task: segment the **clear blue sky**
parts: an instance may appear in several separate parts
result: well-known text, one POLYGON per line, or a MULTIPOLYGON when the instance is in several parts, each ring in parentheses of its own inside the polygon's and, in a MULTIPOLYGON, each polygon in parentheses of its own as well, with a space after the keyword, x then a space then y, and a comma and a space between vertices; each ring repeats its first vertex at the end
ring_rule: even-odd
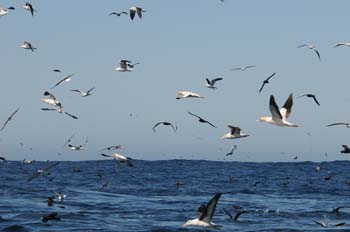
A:
POLYGON ((176 158, 222 160, 233 145, 238 145, 237 154, 225 160, 256 161, 291 161, 296 154, 302 160, 322 161, 348 158, 339 154, 342 144, 350 144, 349 129, 341 127, 326 128, 325 124, 341 121, 350 121, 349 67, 350 47, 331 48, 337 42, 350 40, 350 32, 347 28, 349 1, 276 1, 225 0, 225 4, 218 0, 196 1, 42 1, 30 1, 37 10, 34 17, 22 8, 23 1, 1 1, 1 7, 16 6, 15 10, 0 19, 1 36, 0 51, 1 76, 0 95, 1 103, 0 121, 4 121, 17 107, 21 107, 20 111, 0 134, 1 155, 9 159, 66 160, 102 159, 98 150, 106 146, 121 144, 125 148, 119 153, 138 159, 167 159, 176 158), (294 103, 290 121, 299 125, 299 128, 283 128, 255 121, 261 116, 269 114, 268 103, 270 94, 274 94, 277 102, 281 107, 290 92, 294 92, 294 103), (54 112, 44 112, 39 108, 48 106, 41 102, 42 94, 62 78, 71 73, 76 73, 71 82, 63 84, 52 91, 62 103, 66 111, 79 116, 78 121, 54 112), (132 22, 128 16, 107 16, 111 11, 123 11, 134 5, 142 7, 147 11, 141 21, 138 17, 132 22), (250 137, 237 140, 219 140, 221 136, 228 132, 227 124, 240 126, 250 137), (114 70, 122 58, 142 63, 131 73, 119 73, 114 70), (61 147, 72 133, 77 134, 71 144, 80 145, 88 136, 89 140, 85 151, 71 151, 61 147), (175 100, 178 90, 187 90, 199 93, 207 98, 175 100), (177 134, 167 127, 159 127, 155 135, 151 128, 158 121, 171 121, 179 127, 177 134), (224 77, 223 81, 217 83, 218 90, 204 88, 206 78, 224 77), (196 121, 187 111, 195 113, 217 125, 216 129, 196 121), (311 49, 295 47, 305 43, 314 43, 321 54, 321 63, 311 49), (83 98, 69 89, 88 89, 96 86, 90 97, 83 98), (278 73, 259 95, 258 90, 263 80, 274 71, 278 73), (321 104, 319 108, 310 98, 295 98, 303 93, 315 93, 321 104), (25 39, 38 48, 34 53, 19 47, 25 39), (229 70, 232 68, 252 64, 258 67, 242 72, 229 70), (51 72, 55 68, 62 69, 62 74, 51 72))

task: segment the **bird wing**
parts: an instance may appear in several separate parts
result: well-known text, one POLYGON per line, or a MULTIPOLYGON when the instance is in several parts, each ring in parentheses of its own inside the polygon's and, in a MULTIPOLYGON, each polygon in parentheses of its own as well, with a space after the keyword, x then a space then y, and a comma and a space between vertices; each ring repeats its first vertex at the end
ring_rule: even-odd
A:
POLYGON ((316 98, 317 97, 313 95, 312 97, 318 106, 320 106, 320 104, 316 98))
POLYGON ((287 119, 291 113, 291 109, 293 104, 293 97, 292 93, 291 93, 283 106, 280 111, 280 115, 281 114, 283 118, 287 119))
POLYGON ((206 214, 202 219, 202 221, 209 223, 210 223, 215 212, 216 206, 220 197, 221 197, 221 193, 217 193, 207 204, 206 209, 206 214))
POLYGON ((236 221, 237 221, 240 216, 241 215, 245 213, 247 213, 247 211, 239 211, 235 216, 233 220, 236 221))
POLYGON ((17 113, 20 108, 21 107, 18 108, 10 115, 1 128, 0 131, 3 130, 10 120, 12 120, 12 117, 17 113))
POLYGON ((280 112, 276 103, 273 95, 270 95, 269 107, 272 117, 273 120, 277 121, 281 121, 283 117, 282 116, 280 112))
POLYGON ((199 119, 201 119, 201 117, 199 117, 199 116, 192 113, 188 111, 188 115, 189 114, 198 118, 199 119))
POLYGON ((319 60, 321 60, 321 58, 319 52, 315 49, 313 49, 317 55, 319 60))
POLYGON ((155 124, 152 128, 152 129, 154 132, 155 134, 156 132, 155 128, 164 122, 159 122, 155 124))
POLYGON ((246 69, 256 67, 256 65, 248 65, 250 66, 245 66, 244 69, 246 69))
POLYGON ((134 8, 130 8, 129 11, 130 12, 130 16, 131 20, 133 20, 135 16, 136 10, 134 8))
POLYGON ((142 18, 142 8, 138 7, 136 9, 137 11, 137 15, 140 17, 138 18, 142 18))
POLYGON ((233 219, 233 218, 231 214, 224 208, 223 207, 223 212, 224 210, 225 214, 229 216, 232 221, 233 219))
POLYGON ((231 71, 240 70, 242 70, 242 68, 235 68, 231 69, 231 71))
POLYGON ((94 90, 95 87, 93 87, 87 91, 87 95, 88 94, 93 90, 94 90))
POLYGON ((338 125, 346 125, 349 123, 333 123, 325 126, 328 127, 338 125))
POLYGON ((101 153, 102 156, 107 157, 113 157, 110 155, 106 155, 108 154, 101 153))
POLYGON ((207 78, 206 79, 208 85, 212 85, 211 81, 207 78))
POLYGON ((306 44, 301 45, 297 46, 297 48, 305 47, 309 45, 306 44))
POLYGON ((230 128, 232 136, 234 134, 240 134, 241 129, 238 127, 233 126, 229 125, 227 126, 230 128))
POLYGON ((265 81, 264 81, 260 89, 259 90, 259 94, 263 89, 263 88, 266 83, 265 81))
POLYGON ((214 86, 215 82, 222 80, 224 79, 222 78, 214 78, 216 79, 212 79, 211 81, 214 86))
POLYGON ((81 93, 79 94, 82 94, 82 91, 77 89, 74 89, 70 91, 81 93))
POLYGON ((266 80, 267 81, 269 81, 272 77, 276 75, 276 72, 275 72, 269 76, 266 80))
POLYGON ((43 174, 51 169, 57 165, 58 165, 59 161, 57 161, 52 164, 44 168, 42 172, 38 172, 38 171, 26 180, 28 181, 26 182, 29 182, 35 178, 43 174))
POLYGON ((52 89, 56 87, 67 80, 68 79, 74 75, 75 74, 71 74, 67 76, 58 82, 52 87, 50 88, 52 89))
POLYGON ((56 97, 51 93, 47 91, 45 91, 44 94, 44 96, 49 96, 51 99, 56 100, 56 97))
POLYGON ((333 225, 333 227, 337 227, 342 226, 346 224, 347 223, 344 222, 340 223, 333 225))
POLYGON ((74 119, 78 119, 79 118, 67 112, 64 112, 64 113, 74 119))
POLYGON ((205 119, 206 123, 207 123, 213 127, 215 128, 217 127, 210 122, 206 120, 205 119))
POLYGON ((345 149, 343 150, 348 150, 350 148, 346 145, 342 145, 342 147, 345 149))
POLYGON ((70 141, 71 143, 71 139, 76 135, 74 134, 70 136, 63 146, 64 148, 70 141))

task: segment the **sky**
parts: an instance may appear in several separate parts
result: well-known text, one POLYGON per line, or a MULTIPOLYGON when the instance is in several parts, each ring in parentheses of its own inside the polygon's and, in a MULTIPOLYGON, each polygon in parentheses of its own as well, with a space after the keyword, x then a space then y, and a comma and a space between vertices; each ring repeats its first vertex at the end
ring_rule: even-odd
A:
POLYGON ((58 1, 30 1, 36 10, 33 18, 22 6, 24 1, 0 1, 0 8, 13 6, 17 9, 0 18, 1 37, 0 50, 1 83, 0 87, 1 123, 19 106, 19 111, 0 134, 0 155, 10 160, 32 159, 39 160, 91 160, 102 159, 100 149, 112 145, 123 145, 123 150, 117 152, 136 159, 152 160, 165 159, 199 159, 235 161, 294 161, 293 157, 298 156, 298 161, 317 161, 346 160, 348 156, 340 154, 342 144, 350 144, 349 129, 342 127, 324 127, 329 123, 350 121, 349 65, 350 57, 350 47, 332 48, 338 42, 350 42, 350 32, 347 28, 349 1, 280 1, 225 0, 224 4, 220 0, 136 1, 58 1), (289 121, 298 124, 299 128, 285 128, 255 121, 261 116, 270 116, 268 105, 270 94, 274 95, 278 105, 282 106, 290 93, 294 94, 294 103, 289 121), (64 106, 64 110, 78 116, 78 121, 54 112, 41 111, 41 107, 49 107, 40 100, 46 90, 53 93, 64 106), (136 17, 133 21, 127 16, 108 16, 112 11, 127 11, 132 6, 138 6, 146 10, 142 19, 136 17), (231 140, 220 140, 221 136, 229 131, 227 125, 239 126, 250 137, 231 140), (141 63, 132 72, 124 73, 115 71, 121 58, 141 63), (204 95, 204 99, 175 99, 178 90, 187 90, 204 95), (73 134, 72 145, 79 145, 89 138, 84 151, 73 151, 61 146, 73 134), (179 127, 175 134, 170 127, 157 127, 157 134, 152 131, 153 125, 160 121, 170 121, 179 127), (205 88, 205 78, 223 77, 215 90, 205 88), (321 62, 312 50, 295 47, 306 43, 313 43, 321 55, 321 62), (76 89, 86 90, 95 86, 91 96, 84 98, 69 90, 76 89), (50 91, 51 87, 71 72, 75 74, 70 82, 65 83, 50 91), (197 114, 213 123, 217 128, 199 122, 186 111, 197 114), (318 106, 309 98, 296 98, 304 93, 314 93, 322 106, 318 106), (37 49, 34 53, 19 47, 25 41, 29 41, 37 49), (263 80, 275 71, 277 75, 258 93, 263 80), (246 65, 257 66, 243 72, 229 70, 246 65), (239 146, 232 157, 224 156, 235 145, 239 146), (63 73, 54 73, 52 69, 60 69, 63 73))

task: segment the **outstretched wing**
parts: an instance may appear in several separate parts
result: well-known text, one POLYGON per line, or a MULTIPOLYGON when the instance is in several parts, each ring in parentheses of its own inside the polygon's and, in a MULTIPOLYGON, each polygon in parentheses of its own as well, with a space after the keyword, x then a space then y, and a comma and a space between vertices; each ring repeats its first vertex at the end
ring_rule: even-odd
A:
POLYGON ((273 120, 277 121, 281 121, 282 120, 282 116, 280 112, 276 103, 273 95, 270 95, 270 98, 269 107, 273 120))
POLYGON ((202 222, 203 221, 208 223, 211 222, 213 216, 215 212, 216 206, 221 196, 221 193, 217 193, 207 204, 206 209, 206 215, 202 218, 202 222))
POLYGON ((291 109, 293 104, 293 97, 292 93, 291 93, 283 106, 280 111, 280 115, 281 114, 283 118, 287 119, 291 113, 291 109))

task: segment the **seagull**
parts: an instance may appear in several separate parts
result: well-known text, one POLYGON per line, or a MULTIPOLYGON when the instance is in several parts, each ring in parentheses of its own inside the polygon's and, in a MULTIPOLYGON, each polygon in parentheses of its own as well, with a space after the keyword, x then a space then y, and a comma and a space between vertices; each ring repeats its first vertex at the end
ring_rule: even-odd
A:
POLYGON ((270 96, 269 108, 271 113, 272 117, 269 117, 265 116, 261 117, 256 121, 270 123, 278 126, 297 127, 299 126, 287 121, 287 118, 290 116, 293 103, 293 97, 292 93, 291 93, 282 108, 279 110, 273 95, 270 96))
POLYGON ((43 169, 41 169, 37 170, 35 174, 33 174, 29 179, 28 177, 27 182, 29 182, 35 178, 36 178, 46 173, 51 169, 59 164, 59 161, 57 161, 53 163, 43 169))
POLYGON ((3 125, 0 130, 1 132, 3 130, 8 123, 8 122, 12 120, 13 116, 19 111, 20 107, 18 107, 8 118, 3 125))
POLYGON ((189 114, 199 119, 199 122, 204 123, 206 123, 210 125, 215 128, 217 127, 213 125, 213 124, 206 120, 197 115, 194 114, 188 111, 188 115, 189 114))
POLYGON ((133 71, 134 66, 141 63, 136 62, 138 63, 132 64, 131 61, 127 60, 120 60, 119 67, 115 68, 116 71, 123 72, 129 72, 133 71))
POLYGON ((317 55, 319 60, 321 60, 320 54, 319 53, 316 49, 316 47, 312 44, 304 44, 299 46, 296 48, 307 47, 312 50, 314 50, 317 55))
POLYGON ((155 128, 159 126, 159 125, 170 126, 171 126, 175 133, 177 130, 177 126, 174 126, 172 123, 168 122, 159 122, 155 124, 152 128, 152 129, 154 132, 155 134, 156 132, 155 128))
POLYGON ((340 42, 336 43, 337 44, 333 47, 335 48, 341 46, 345 46, 350 47, 350 42, 340 42))
POLYGON ((213 90, 217 88, 217 87, 214 86, 217 81, 223 80, 223 78, 217 78, 210 80, 207 78, 206 77, 207 84, 205 86, 208 88, 214 89, 213 90))
POLYGON ((254 65, 250 65, 248 66, 240 67, 231 69, 231 71, 239 70, 244 71, 247 69, 252 68, 257 66, 254 65))
POLYGON ((65 77, 54 85, 54 86, 50 88, 53 89, 59 85, 64 82, 68 82, 71 81, 71 77, 75 74, 71 74, 65 77))
POLYGON ((112 145, 114 146, 110 146, 100 150, 100 151, 107 150, 113 150, 122 149, 122 146, 120 145, 112 145))
POLYGON ((72 90, 71 91, 80 93, 81 97, 86 97, 90 95, 91 95, 91 91, 96 87, 94 87, 92 88, 85 92, 85 91, 80 90, 76 89, 72 90))
POLYGON ((250 135, 246 134, 242 134, 240 133, 241 129, 241 128, 234 126, 228 125, 228 127, 229 127, 231 131, 229 133, 225 134, 220 138, 223 139, 232 139, 248 137, 250 135))
POLYGON ((33 7, 31 3, 28 2, 27 1, 23 7, 24 9, 30 11, 31 15, 34 16, 34 11, 36 11, 33 7))
POLYGON ((70 117, 74 119, 78 119, 78 117, 62 110, 62 108, 53 108, 55 109, 51 108, 41 108, 41 110, 48 111, 56 111, 61 114, 64 113, 70 117))
POLYGON ((341 153, 350 153, 350 148, 346 145, 342 145, 343 149, 342 151, 341 149, 341 153))
POLYGON ((307 96, 305 97, 313 98, 313 99, 318 106, 320 106, 320 104, 316 98, 316 96, 312 94, 304 94, 300 96, 299 95, 299 99, 301 97, 307 96))
POLYGON ((194 219, 188 221, 182 225, 183 227, 188 226, 194 226, 208 228, 220 229, 222 226, 216 224, 212 222, 212 218, 215 212, 216 206, 221 196, 221 193, 217 193, 207 204, 208 205, 201 205, 198 209, 198 218, 194 219))
POLYGON ((26 49, 30 49, 33 53, 35 49, 38 49, 34 47, 33 47, 31 43, 27 41, 24 41, 22 45, 20 45, 20 47, 26 49))
POLYGON ((234 151, 237 149, 237 145, 235 145, 232 147, 230 152, 226 154, 226 156, 233 155, 234 151))
POLYGON ((199 95, 199 94, 188 91, 179 91, 178 90, 176 99, 187 98, 205 98, 199 95))
POLYGON ((101 153, 102 156, 106 157, 110 157, 114 158, 114 159, 119 161, 121 163, 125 162, 128 166, 132 167, 133 165, 131 161, 132 159, 130 157, 126 157, 122 155, 117 153, 113 153, 112 155, 109 155, 101 153))
POLYGON ((260 89, 259 88, 259 93, 263 90, 263 86, 264 88, 265 84, 268 84, 270 79, 274 76, 275 76, 276 72, 272 74, 268 77, 268 78, 264 80, 262 85, 260 89))
POLYGON ((141 20, 142 16, 142 13, 145 12, 147 12, 140 7, 136 7, 134 6, 130 8, 129 7, 130 16, 131 20, 133 20, 135 16, 136 12, 137 14, 141 20))
POLYGON ((348 128, 350 128, 350 123, 346 123, 340 122, 342 123, 333 123, 325 126, 327 127, 339 125, 344 125, 348 128))
POLYGON ((121 16, 123 14, 128 15, 128 13, 124 11, 119 13, 117 12, 111 12, 109 15, 109 16, 114 15, 121 16))

